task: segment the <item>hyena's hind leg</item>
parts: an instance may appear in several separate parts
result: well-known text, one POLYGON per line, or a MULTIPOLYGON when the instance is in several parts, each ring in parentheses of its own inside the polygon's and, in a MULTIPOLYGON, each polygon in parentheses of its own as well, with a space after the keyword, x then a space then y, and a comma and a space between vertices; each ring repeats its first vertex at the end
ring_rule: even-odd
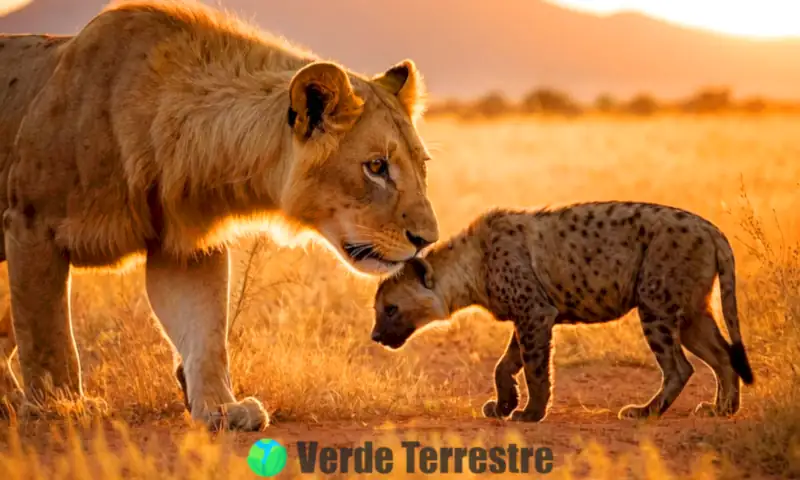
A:
POLYGON ((639 406, 635 405, 629 405, 620 410, 618 416, 622 419, 627 418, 632 419, 652 417, 659 417, 669 408, 681 392, 694 372, 694 368, 686 357, 678 340, 677 318, 670 314, 654 312, 640 306, 639 313, 647 343, 653 353, 662 372, 662 383, 658 391, 647 404, 639 406))
POLYGON ((703 402, 696 408, 695 413, 705 415, 717 415, 726 416, 735 414, 738 410, 740 405, 740 391, 739 378, 732 365, 729 352, 730 346, 722 335, 718 326, 710 312, 706 311, 688 318, 681 328, 681 343, 693 354, 699 358, 712 369, 715 375, 717 384, 714 404, 703 402))
POLYGON ((523 367, 523 363, 516 332, 512 330, 508 345, 503 355, 496 365, 494 374, 496 394, 496 399, 490 400, 485 403, 483 407, 483 413, 485 417, 504 418, 511 414, 517 407, 519 403, 519 391, 516 376, 523 367))

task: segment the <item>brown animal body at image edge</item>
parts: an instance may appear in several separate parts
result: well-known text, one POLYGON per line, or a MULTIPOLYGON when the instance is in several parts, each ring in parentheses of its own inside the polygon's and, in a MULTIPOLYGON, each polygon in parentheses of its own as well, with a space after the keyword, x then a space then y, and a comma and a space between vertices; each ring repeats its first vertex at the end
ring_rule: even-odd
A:
POLYGON ((226 246, 249 231, 270 231, 278 241, 298 242, 314 234, 354 271, 365 274, 388 273, 438 237, 438 225, 426 193, 426 149, 414 126, 421 111, 422 79, 409 59, 374 77, 364 77, 298 49, 199 3, 131 1, 113 3, 73 37, 0 36, 0 207, 3 229, 0 258, 8 262, 12 320, 23 380, 21 389, 10 371, 4 371, 2 396, 18 406, 44 407, 57 393, 82 398, 81 372, 71 327, 69 302, 70 268, 119 269, 144 260, 148 300, 182 362, 177 371, 192 417, 213 426, 256 430, 268 424, 267 414, 258 399, 235 400, 228 369, 227 326, 230 263, 226 246))
POLYGON ((734 255, 726 236, 710 222, 689 212, 662 205, 626 202, 601 202, 538 210, 493 210, 479 217, 465 231, 433 247, 423 258, 412 259, 400 272, 383 280, 376 294, 374 340, 392 349, 400 348, 411 336, 433 322, 450 318, 457 311, 472 306, 482 306, 498 319, 512 321, 515 327, 504 354, 495 367, 496 398, 484 404, 484 415, 522 421, 543 420, 551 403, 552 375, 552 330, 558 324, 602 323, 618 319, 636 307, 645 337, 663 373, 662 387, 645 406, 627 406, 618 413, 621 418, 639 418, 663 415, 683 389, 695 369, 684 355, 683 346, 711 367, 717 379, 715 402, 699 404, 696 413, 732 416, 740 407, 739 379, 751 385, 753 376, 740 335, 736 298, 734 255), (715 278, 719 277, 723 316, 732 344, 724 339, 711 313, 710 300, 715 278), (523 370, 529 394, 528 405, 518 410, 519 396, 516 375, 523 370))

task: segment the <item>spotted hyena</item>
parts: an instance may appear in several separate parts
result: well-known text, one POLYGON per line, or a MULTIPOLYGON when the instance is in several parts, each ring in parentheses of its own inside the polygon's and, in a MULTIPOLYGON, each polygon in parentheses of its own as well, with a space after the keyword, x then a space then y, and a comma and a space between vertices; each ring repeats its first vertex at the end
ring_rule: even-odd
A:
POLYGON ((553 325, 609 322, 637 308, 646 340, 662 371, 663 385, 646 405, 624 407, 619 413, 620 419, 663 415, 682 390, 694 371, 682 346, 713 368, 717 382, 715 404, 701 403, 696 412, 732 416, 740 407, 739 377, 748 385, 754 380, 740 335, 735 288, 734 255, 725 235, 710 222, 694 214, 667 206, 643 203, 609 202, 578 204, 562 208, 531 211, 515 210, 492 210, 479 217, 463 233, 433 247, 425 257, 409 261, 399 273, 382 281, 375 298, 376 321, 371 339, 390 348, 400 348, 414 332, 433 321, 447 319, 458 310, 475 305, 484 307, 498 319, 512 321, 515 327, 506 350, 495 369, 496 398, 484 404, 483 415, 522 421, 538 421, 544 419, 551 399, 552 379, 551 355, 553 325), (713 317, 709 303, 715 277, 719 277, 723 315, 732 345, 723 338, 713 317), (516 376, 523 368, 529 394, 528 406, 516 411, 519 400, 516 376))

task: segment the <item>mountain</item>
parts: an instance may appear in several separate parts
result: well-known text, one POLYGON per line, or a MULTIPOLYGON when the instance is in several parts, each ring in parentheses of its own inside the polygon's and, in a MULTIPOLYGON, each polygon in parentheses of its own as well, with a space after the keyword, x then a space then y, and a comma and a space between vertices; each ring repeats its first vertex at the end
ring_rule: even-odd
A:
MULTIPOLYGON (((505 0, 496 3, 483 0, 404 0, 400 2, 375 2, 368 0, 340 0, 328 2, 313 0, 215 0, 206 3, 220 4, 263 27, 363 73, 376 73, 406 57, 414 59, 424 73, 432 94, 439 96, 471 96, 498 89, 514 97, 536 86, 554 86, 586 99, 603 92, 624 96, 646 91, 666 98, 683 95, 705 86, 728 85, 738 94, 761 94, 781 98, 800 98, 800 40, 760 41, 727 36, 677 26, 632 13, 602 17, 562 8, 542 0, 505 0)), ((0 32, 74 33, 104 6, 105 0, 37 0, 23 9, 0 18, 0 32)))

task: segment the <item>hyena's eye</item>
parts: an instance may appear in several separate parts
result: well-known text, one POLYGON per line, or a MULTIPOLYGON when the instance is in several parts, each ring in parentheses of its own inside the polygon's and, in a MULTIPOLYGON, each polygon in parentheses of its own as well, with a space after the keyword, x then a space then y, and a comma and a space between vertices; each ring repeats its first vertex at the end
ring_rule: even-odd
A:
POLYGON ((384 309, 384 312, 386 316, 391 317, 395 315, 397 313, 398 309, 396 305, 386 305, 384 309))

